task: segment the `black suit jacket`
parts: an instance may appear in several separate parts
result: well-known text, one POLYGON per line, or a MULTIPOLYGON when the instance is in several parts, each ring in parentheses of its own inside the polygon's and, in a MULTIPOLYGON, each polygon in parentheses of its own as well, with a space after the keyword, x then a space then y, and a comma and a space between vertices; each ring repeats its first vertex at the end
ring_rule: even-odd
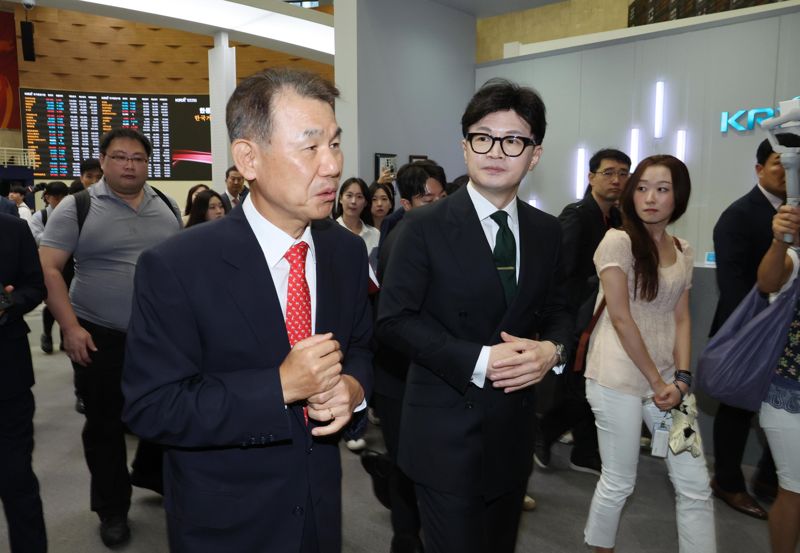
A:
POLYGON ((11 285, 15 288, 10 295, 13 303, 0 317, 0 364, 4 367, 0 371, 0 399, 10 398, 26 391, 34 384, 34 378, 30 352, 27 336, 30 330, 22 316, 36 307, 47 296, 36 245, 27 222, 13 215, 0 214, 0 292, 6 286, 11 285))
MULTIPOLYGON (((143 253, 137 266, 133 307, 122 386, 126 401, 122 418, 137 435, 165 445, 165 508, 168 514, 186 524, 187 532, 181 539, 177 551, 253 551, 279 553, 299 550, 309 494, 313 502, 321 553, 338 553, 341 542, 341 471, 337 437, 312 439, 300 405, 284 406, 278 368, 290 351, 284 318, 264 255, 241 208, 220 220, 191 228, 143 253)), ((363 241, 330 219, 312 224, 317 267, 316 333, 332 332, 342 347, 344 372, 355 377, 369 396, 371 385, 371 313, 367 296, 367 259, 363 241)))
MULTIPOLYGON (((228 214, 233 208, 231 201, 226 192, 220 194, 222 201, 228 214)), ((249 193, 249 187, 245 186, 239 196, 239 204, 242 203, 249 193)))
MULTIPOLYGON (((374 391, 382 395, 394 398, 399 400, 403 398, 405 390, 405 383, 410 361, 406 355, 398 350, 390 343, 377 339, 374 361, 375 376, 374 391)), ((387 235, 381 232, 382 245, 379 251, 378 270, 377 274, 381 282, 399 232, 393 232, 387 235)), ((398 231, 402 226, 402 218, 398 218, 396 223, 389 230, 398 231)), ((377 297, 377 304, 380 305, 380 290, 377 297)))
MULTIPOLYGON (((383 247, 390 234, 398 223, 402 220, 406 212, 404 208, 401 208, 396 210, 384 218, 380 228, 379 251, 379 257, 380 255, 380 251, 383 247)), ((381 278, 380 272, 377 277, 381 278)))
POLYGON ((569 344, 573 324, 566 308, 561 267, 561 232, 557 219, 517 200, 520 230, 520 269, 517 294, 508 308, 490 248, 466 188, 443 200, 408 213, 395 233, 399 233, 385 274, 381 293, 377 331, 380 338, 393 344, 411 359, 404 400, 398 464, 414 481, 447 493, 493 497, 524 485, 530 472, 533 452, 535 388, 531 387, 509 394, 493 388, 489 379, 482 390, 469 382, 482 347, 500 343, 500 330, 521 337, 538 337, 569 344))
POLYGON ((773 238, 772 223, 776 210, 756 185, 751 191, 731 204, 722 214, 714 228, 713 235, 716 260, 716 277, 719 290, 719 300, 710 332, 713 336, 756 283, 758 266, 769 248, 773 238))
POLYGON ((621 214, 615 207, 611 209, 609 215, 609 226, 607 226, 601 209, 593 197, 589 188, 584 198, 577 202, 567 205, 562 211, 558 218, 562 228, 563 264, 566 281, 567 300, 572 312, 576 312, 588 297, 590 291, 587 280, 597 274, 593 259, 593 255, 609 227, 616 228, 621 227, 621 214))

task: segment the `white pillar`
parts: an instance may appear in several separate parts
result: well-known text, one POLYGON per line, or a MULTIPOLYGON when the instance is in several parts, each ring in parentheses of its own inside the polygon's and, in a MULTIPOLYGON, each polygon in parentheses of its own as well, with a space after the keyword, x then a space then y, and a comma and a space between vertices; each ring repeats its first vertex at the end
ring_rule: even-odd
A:
POLYGON ((217 32, 214 36, 214 48, 208 51, 209 77, 209 87, 211 115, 212 187, 220 192, 225 190, 225 170, 233 164, 225 119, 225 110, 227 102, 236 87, 236 60, 235 49, 228 46, 228 34, 224 32, 217 32))
POLYGON ((336 103, 336 115, 338 123, 343 132, 341 144, 344 155, 344 167, 341 182, 353 176, 359 176, 369 183, 372 179, 372 175, 359 175, 358 104, 357 38, 357 0, 336 0, 334 15, 335 43, 334 71, 336 84, 341 94, 336 103))

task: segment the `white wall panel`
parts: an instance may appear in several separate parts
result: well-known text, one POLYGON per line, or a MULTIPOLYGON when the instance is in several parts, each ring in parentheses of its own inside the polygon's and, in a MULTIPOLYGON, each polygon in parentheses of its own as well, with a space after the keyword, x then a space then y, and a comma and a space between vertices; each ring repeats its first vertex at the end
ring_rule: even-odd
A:
POLYGON ((693 30, 679 29, 673 34, 663 34, 605 46, 588 46, 563 53, 541 54, 478 67, 475 86, 494 76, 508 77, 538 88, 547 104, 549 127, 544 142, 545 154, 533 177, 526 180, 520 195, 524 198, 533 191, 541 208, 556 215, 574 197, 575 154, 579 147, 587 148, 587 160, 593 151, 609 145, 628 151, 630 127, 637 126, 641 129, 641 157, 658 153, 675 154, 677 131, 684 128, 687 133, 686 161, 693 179, 693 193, 688 212, 676 225, 675 231, 696 246, 697 261, 702 261, 705 251, 712 249, 712 229, 718 217, 727 206, 755 184, 754 165, 756 147, 765 136, 761 129, 720 133, 720 112, 775 106, 777 101, 800 95, 800 74, 797 70, 800 37, 800 12, 693 30), (658 80, 665 82, 664 130, 662 139, 653 138, 655 88, 658 80))

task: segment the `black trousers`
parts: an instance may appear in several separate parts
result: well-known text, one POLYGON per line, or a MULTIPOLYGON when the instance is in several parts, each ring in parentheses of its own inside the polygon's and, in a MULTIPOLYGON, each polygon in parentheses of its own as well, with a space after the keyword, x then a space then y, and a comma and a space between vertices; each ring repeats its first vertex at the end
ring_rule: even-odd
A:
POLYGON ((391 503, 391 518, 393 533, 393 550, 412 549, 413 544, 418 543, 421 526, 420 516, 414 484, 397 465, 397 456, 402 408, 402 400, 396 398, 374 393, 373 399, 377 413, 381 420, 381 428, 388 454, 395 464, 389 479, 389 492, 391 503))
MULTIPOLYGON (((714 421, 713 431, 714 443, 714 470, 716 482, 725 491, 734 493, 743 492, 747 490, 741 466, 754 412, 720 403, 714 421)), ((767 483, 777 483, 776 470, 769 446, 765 444, 758 465, 757 478, 767 483)))
POLYGON ((10 398, 0 399, 0 494, 7 522, 11 553, 43 553, 47 551, 47 541, 38 481, 32 469, 33 433, 33 416, 35 408, 33 394, 29 390, 10 398))
MULTIPOLYGON (((80 324, 91 334, 98 351, 90 352, 91 363, 86 367, 73 363, 76 391, 84 401, 86 421, 82 433, 85 459, 91 475, 91 510, 96 512, 101 519, 114 515, 126 516, 130 506, 131 486, 127 463, 127 453, 125 439, 125 428, 121 420, 123 397, 121 389, 121 378, 124 359, 125 333, 97 325, 88 321, 79 319, 80 324)), ((147 478, 156 478, 162 482, 162 449, 157 445, 149 442, 139 441, 133 468, 147 478)))
POLYGON ((514 553, 526 483, 522 482, 517 488, 497 498, 488 501, 480 496, 458 496, 434 490, 420 485, 415 485, 422 518, 425 553, 514 553))
POLYGON ((562 375, 557 376, 556 391, 556 401, 540 420, 540 426, 541 436, 548 448, 563 434, 569 430, 573 433, 574 443, 571 455, 572 460, 599 458, 599 449, 594 416, 585 394, 585 378, 583 373, 576 373, 567 368, 562 375))

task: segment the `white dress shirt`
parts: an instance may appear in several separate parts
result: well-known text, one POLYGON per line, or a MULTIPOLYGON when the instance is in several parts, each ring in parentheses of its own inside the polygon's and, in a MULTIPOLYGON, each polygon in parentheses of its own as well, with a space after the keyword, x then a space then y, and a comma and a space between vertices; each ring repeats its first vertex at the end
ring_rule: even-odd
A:
POLYGON ((23 202, 17 206, 18 210, 19 218, 24 220, 30 224, 31 219, 33 214, 30 208, 23 202))
POLYGON ((781 198, 775 195, 768 191, 759 183, 756 184, 760 190, 772 205, 775 208, 776 212, 784 202, 781 198))
MULTIPOLYGON (((490 216, 499 210, 475 189, 470 180, 467 186, 467 190, 476 211, 486 238, 490 248, 493 252, 499 226, 490 216)), ((515 275, 518 283, 520 267, 520 240, 518 210, 515 195, 511 202, 502 208, 508 215, 508 225, 515 239, 516 261, 516 268, 515 275)), ((480 388, 484 388, 491 350, 491 346, 483 346, 471 377, 471 382, 480 388)), ((553 371, 559 374, 563 371, 565 364, 553 366, 553 371)))
MULTIPOLYGON (((29 221, 29 225, 37 245, 38 247, 43 231, 44 233, 45 225, 42 218, 42 214, 41 210, 37 210, 32 216, 31 220, 29 221)), ((46 208, 48 218, 52 215, 53 207, 49 205, 46 208)))
MULTIPOLYGON (((309 245, 305 266, 306 278, 309 289, 311 304, 311 334, 315 334, 315 319, 317 302, 316 289, 316 263, 315 248, 310 225, 306 226, 302 235, 296 239, 286 233, 261 215, 256 209, 252 202, 249 193, 241 203, 246 218, 264 254, 285 320, 289 281, 290 265, 284 256, 291 247, 300 242, 305 242, 309 245)), ((367 407, 366 397, 354 411, 358 412, 367 407)))
MULTIPOLYGON (((499 210, 478 192, 470 181, 467 185, 467 191, 476 211, 486 238, 490 248, 493 252, 499 226, 490 216, 499 210)), ((516 259, 516 267, 515 274, 517 281, 519 277, 520 255, 519 222, 515 195, 511 202, 501 209, 508 214, 508 225, 515 239, 516 259)), ((471 377, 471 382, 480 388, 484 388, 491 350, 491 346, 483 346, 471 377)))
POLYGON ((305 262, 306 279, 308 284, 311 302, 311 334, 315 334, 316 296, 316 263, 314 243, 311 234, 310 225, 306 227, 302 235, 296 239, 287 234, 261 215, 256 209, 248 195, 242 202, 242 207, 246 218, 264 254, 280 304, 284 319, 286 315, 286 310, 290 265, 284 256, 291 247, 300 242, 306 242, 309 247, 305 262))

